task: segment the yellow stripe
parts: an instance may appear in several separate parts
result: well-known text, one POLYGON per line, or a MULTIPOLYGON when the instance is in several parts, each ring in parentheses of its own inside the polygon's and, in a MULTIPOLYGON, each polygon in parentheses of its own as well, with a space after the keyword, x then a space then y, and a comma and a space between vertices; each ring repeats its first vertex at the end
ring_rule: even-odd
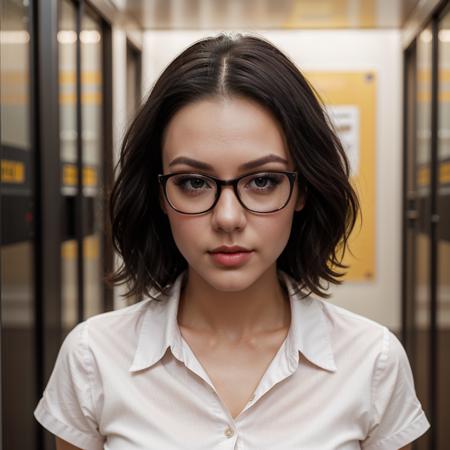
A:
MULTIPOLYGON (((83 241, 83 256, 85 260, 98 260, 100 252, 99 251, 100 243, 97 235, 85 237, 83 241)), ((61 255, 64 261, 76 260, 77 256, 77 240, 70 240, 62 243, 61 250, 61 255)))
POLYGON ((430 171, 429 167, 421 167, 417 169, 416 180, 418 186, 429 186, 430 184, 430 171))
POLYGON ((444 163, 440 163, 439 166, 439 181, 441 184, 448 183, 450 182, 450 162, 446 162, 444 163))
POLYGON ((17 184, 21 184, 25 182, 25 165, 23 162, 10 160, 1 160, 1 179, 3 183, 17 184))
MULTIPOLYGON (((6 71, 1 74, 1 81, 3 85, 7 85, 28 84, 29 80, 28 72, 21 71, 14 71, 6 71)), ((81 83, 90 84, 100 84, 102 80, 101 72, 96 70, 92 71, 83 71, 81 74, 81 83)), ((59 71, 59 84, 76 84, 76 71, 74 70, 59 71)))
MULTIPOLYGON (((438 183, 441 184, 450 183, 450 162, 444 162, 439 164, 438 169, 438 183)), ((418 186, 430 186, 430 167, 421 167, 418 168, 416 180, 418 186)))
MULTIPOLYGON (((100 71, 85 71, 81 73, 81 84, 100 84, 102 80, 100 71)), ((76 84, 76 74, 75 70, 69 70, 67 71, 61 71, 59 74, 59 80, 60 84, 76 84)))
MULTIPOLYGON (((102 96, 101 92, 92 92, 88 93, 82 93, 81 100, 82 104, 100 104, 102 100, 102 96)), ((76 104, 76 93, 63 93, 59 95, 59 103, 65 105, 71 105, 76 104)))
POLYGON ((361 0, 357 2, 355 11, 355 3, 348 0, 294 0, 287 18, 284 22, 280 23, 280 27, 285 29, 300 28, 304 29, 313 28, 322 28, 325 24, 327 28, 347 28, 355 25, 355 18, 358 26, 362 28, 375 26, 375 13, 374 0, 361 0))
MULTIPOLYGON (((72 164, 64 164, 62 177, 64 186, 77 186, 77 169, 76 165, 72 164)), ((83 167, 83 186, 89 187, 93 187, 97 186, 98 177, 96 168, 89 166, 83 167)))

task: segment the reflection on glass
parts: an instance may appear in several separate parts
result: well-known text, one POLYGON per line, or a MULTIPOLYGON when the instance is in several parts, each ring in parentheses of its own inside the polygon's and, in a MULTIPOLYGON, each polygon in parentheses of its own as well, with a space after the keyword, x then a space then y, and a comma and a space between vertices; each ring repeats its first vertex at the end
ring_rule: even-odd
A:
POLYGON ((438 77, 438 139, 437 158, 438 162, 437 171, 438 175, 437 186, 437 210, 439 217, 437 232, 438 245, 437 252, 437 317, 438 339, 438 387, 437 412, 438 422, 436 427, 437 435, 438 450, 447 448, 450 441, 450 432, 447 422, 450 415, 450 386, 448 382, 450 375, 450 360, 447 352, 450 347, 450 13, 447 13, 439 25, 439 60, 438 77))
POLYGON ((64 335, 73 328, 78 321, 77 294, 77 250, 75 209, 77 190, 77 127, 76 104, 76 44, 77 40, 76 25, 76 12, 74 4, 69 0, 63 0, 60 4, 60 12, 58 36, 59 62, 59 106, 60 128, 60 154, 62 169, 61 192, 63 196, 63 241, 61 246, 62 280, 62 326, 64 335))
POLYGON ((127 60, 126 64, 127 70, 126 78, 127 100, 127 117, 129 122, 133 118, 140 103, 140 94, 141 90, 140 87, 141 59, 141 55, 139 51, 132 47, 130 43, 127 43, 127 60))
POLYGON ((33 158, 29 131, 30 119, 30 37, 28 29, 28 8, 25 2, 1 0, 0 52, 1 146, 1 266, 1 370, 2 434, 0 446, 5 449, 35 449, 34 433, 36 425, 32 415, 36 400, 36 362, 34 276, 33 196, 33 158))
POLYGON ((414 284, 415 276, 415 258, 414 254, 415 242, 415 221, 414 217, 415 211, 415 166, 416 164, 414 151, 416 138, 415 115, 415 106, 416 102, 415 91, 416 66, 415 57, 415 48, 410 48, 405 54, 406 111, 405 118, 406 132, 406 165, 405 169, 406 185, 406 223, 404 240, 405 246, 405 253, 403 261, 405 281, 404 290, 403 294, 406 302, 402 311, 403 317, 403 323, 402 336, 404 340, 404 345, 410 359, 411 364, 414 368, 414 360, 415 316, 414 308, 415 302, 414 284))
POLYGON ((83 18, 81 36, 81 71, 82 129, 83 164, 84 229, 83 251, 84 265, 84 316, 88 317, 103 311, 103 268, 102 247, 103 225, 103 212, 102 203, 103 193, 101 188, 103 176, 102 171, 102 149, 103 145, 102 136, 102 31, 100 25, 90 16, 86 14, 83 18))
MULTIPOLYGON (((417 40, 417 95, 416 162, 416 185, 418 218, 416 223, 415 260, 416 265, 415 272, 415 346, 414 361, 415 379, 418 396, 428 417, 430 417, 429 387, 430 347, 430 230, 429 222, 431 201, 430 169, 431 151, 431 100, 432 36, 431 29, 425 29, 419 36, 417 40)), ((429 450, 429 443, 430 433, 427 433, 417 440, 417 449, 429 450)))

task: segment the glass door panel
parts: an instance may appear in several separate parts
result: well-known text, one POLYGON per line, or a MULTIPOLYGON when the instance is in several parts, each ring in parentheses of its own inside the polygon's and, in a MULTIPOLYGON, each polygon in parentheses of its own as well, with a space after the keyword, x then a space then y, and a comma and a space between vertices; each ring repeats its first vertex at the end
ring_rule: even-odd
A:
POLYGON ((34 155, 30 134, 31 101, 30 92, 30 63, 31 41, 29 30, 29 3, 10 0, 1 0, 0 66, 1 116, 1 184, 0 188, 1 212, 1 262, 1 388, 2 430, 0 447, 6 450, 23 449, 36 449, 36 425, 32 414, 37 399, 36 384, 37 373, 36 346, 34 257, 35 247, 34 224, 34 155))
POLYGON ((127 62, 126 61, 127 69, 126 79, 127 99, 127 117, 128 121, 131 121, 135 114, 141 102, 141 53, 138 49, 134 48, 132 44, 127 41, 127 48, 126 52, 127 62))
POLYGON ((404 146, 405 144, 405 182, 404 187, 406 190, 404 235, 404 247, 403 262, 404 268, 403 319, 402 324, 403 342, 413 367, 414 365, 414 357, 415 319, 414 284, 415 258, 414 254, 415 250, 415 225, 417 217, 416 204, 415 181, 415 156, 416 134, 416 48, 414 45, 409 48, 405 54, 405 81, 406 85, 405 106, 405 112, 406 132, 404 146))
POLYGON ((59 105, 60 133, 61 183, 61 193, 63 197, 63 228, 61 249, 62 323, 63 334, 66 335, 78 322, 78 254, 78 248, 76 232, 76 198, 78 193, 77 180, 77 116, 76 93, 76 67, 77 63, 76 50, 77 41, 76 20, 77 11, 72 1, 68 0, 60 1, 58 41, 59 59, 59 105))
POLYGON ((102 181, 103 177, 103 147, 102 132, 103 128, 102 99, 103 86, 102 73, 102 27, 90 14, 83 14, 81 36, 81 83, 82 129, 83 191, 83 212, 84 222, 83 226, 84 294, 84 318, 103 312, 103 203, 102 181))
POLYGON ((438 358, 437 388, 438 392, 437 401, 437 421, 436 428, 438 449, 443 450, 448 447, 450 440, 450 430, 447 424, 450 413, 450 386, 448 382, 450 375, 450 359, 447 352, 450 347, 450 13, 448 9, 439 24, 438 83, 438 132, 437 155, 437 211, 439 218, 437 229, 437 312, 438 358))
MULTIPOLYGON (((431 195, 431 95, 432 79, 431 75, 432 67, 432 35, 431 28, 426 28, 419 36, 417 40, 416 68, 417 78, 416 105, 416 138, 415 177, 417 220, 415 222, 415 253, 414 288, 415 332, 414 341, 415 345, 414 360, 415 379, 418 396, 428 417, 430 417, 430 400, 429 396, 430 376, 430 259, 431 252, 430 227, 431 195)), ((417 449, 429 450, 429 441, 430 433, 426 433, 416 443, 417 449)))

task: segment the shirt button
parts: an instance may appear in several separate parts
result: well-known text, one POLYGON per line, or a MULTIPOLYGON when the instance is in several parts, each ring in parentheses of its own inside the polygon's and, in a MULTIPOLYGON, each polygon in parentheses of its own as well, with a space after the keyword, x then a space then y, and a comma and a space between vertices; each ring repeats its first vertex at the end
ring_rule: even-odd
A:
POLYGON ((234 434, 234 432, 232 428, 229 427, 225 429, 224 434, 227 438, 231 438, 234 434))

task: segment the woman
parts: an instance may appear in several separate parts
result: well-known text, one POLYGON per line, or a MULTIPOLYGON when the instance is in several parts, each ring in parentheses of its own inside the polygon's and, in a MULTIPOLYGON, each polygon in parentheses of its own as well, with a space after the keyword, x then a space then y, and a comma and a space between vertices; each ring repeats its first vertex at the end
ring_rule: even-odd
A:
POLYGON ((194 43, 171 63, 158 80, 125 137, 120 160, 120 171, 110 199, 114 244, 123 259, 123 265, 111 278, 114 283, 128 283, 129 293, 143 300, 123 309, 95 316, 77 325, 63 342, 51 379, 34 414, 41 424, 57 436, 57 449, 218 449, 389 450, 402 448, 424 433, 430 427, 416 395, 408 359, 399 341, 386 327, 321 300, 329 296, 320 282, 341 284, 342 256, 359 210, 357 197, 349 182, 349 168, 345 153, 310 85, 291 61, 270 43, 259 37, 223 34, 194 43))

